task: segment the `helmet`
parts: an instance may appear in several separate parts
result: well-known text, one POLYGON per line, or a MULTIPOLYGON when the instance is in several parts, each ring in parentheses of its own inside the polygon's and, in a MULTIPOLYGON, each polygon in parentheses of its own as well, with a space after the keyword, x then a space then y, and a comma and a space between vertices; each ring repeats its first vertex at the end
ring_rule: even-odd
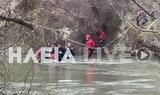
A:
POLYGON ((87 33, 86 38, 90 38, 92 37, 88 34, 87 33))

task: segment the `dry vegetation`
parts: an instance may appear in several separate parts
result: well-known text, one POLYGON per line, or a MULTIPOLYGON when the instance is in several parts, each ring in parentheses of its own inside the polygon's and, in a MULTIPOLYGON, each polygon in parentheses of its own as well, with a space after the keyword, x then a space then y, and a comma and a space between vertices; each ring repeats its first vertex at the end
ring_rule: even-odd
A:
MULTIPOLYGON (((116 38, 118 34, 123 34, 122 38, 120 38, 121 43, 125 44, 129 42, 131 45, 137 39, 143 39, 143 36, 148 36, 147 40, 152 37, 156 37, 159 39, 158 33, 148 33, 149 29, 150 30, 154 30, 159 33, 160 23, 157 19, 150 21, 146 27, 146 29, 139 29, 136 27, 132 26, 133 23, 134 25, 137 13, 140 9, 136 4, 129 0, 0 0, 0 50, 4 58, 8 57, 5 54, 8 47, 15 46, 20 46, 24 47, 24 51, 30 47, 34 47, 32 48, 36 49, 47 44, 46 43, 50 42, 54 43, 55 42, 63 43, 65 41, 72 41, 73 40, 78 42, 83 43, 81 40, 86 33, 89 33, 94 36, 95 40, 97 39, 95 36, 97 29, 101 26, 103 26, 106 33, 108 37, 105 43, 108 43, 112 41, 116 38), (147 32, 147 33, 143 33, 142 31, 147 32), (157 20, 154 24, 154 20, 157 20)), ((138 4, 144 8, 150 13, 155 12, 155 16, 159 18, 160 2, 159 0, 136 0, 138 4)), ((4 64, 5 60, 1 60, 0 84, 1 94, 5 95, 3 92, 6 85, 9 86, 5 82, 7 77, 8 77, 6 68, 4 64)), ((112 43, 111 45, 115 44, 115 43, 119 42, 119 39, 112 43)), ((79 46, 79 44, 73 42, 74 46, 79 46)))

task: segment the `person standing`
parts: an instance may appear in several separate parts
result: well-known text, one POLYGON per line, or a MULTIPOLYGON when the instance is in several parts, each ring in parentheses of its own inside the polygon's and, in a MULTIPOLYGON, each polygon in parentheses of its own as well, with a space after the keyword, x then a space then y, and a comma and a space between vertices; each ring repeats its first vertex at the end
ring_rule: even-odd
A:
POLYGON ((58 44, 58 49, 59 49, 58 53, 59 59, 57 60, 62 61, 62 59, 66 51, 67 50, 63 47, 62 46, 61 44, 58 44))
POLYGON ((73 48, 71 43, 68 43, 67 46, 67 48, 69 48, 71 52, 72 55, 74 56, 75 55, 74 48, 73 48))
POLYGON ((86 47, 88 51, 88 58, 89 60, 92 56, 94 51, 95 46, 96 48, 96 44, 93 40, 92 38, 88 33, 86 36, 86 47))
POLYGON ((103 45, 106 39, 106 34, 101 28, 98 34, 99 42, 100 45, 103 45))

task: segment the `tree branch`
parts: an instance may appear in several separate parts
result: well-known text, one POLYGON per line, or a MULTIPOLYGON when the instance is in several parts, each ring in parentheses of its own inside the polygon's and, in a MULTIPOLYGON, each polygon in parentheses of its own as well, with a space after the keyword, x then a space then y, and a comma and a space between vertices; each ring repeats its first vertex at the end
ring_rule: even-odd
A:
POLYGON ((132 26, 141 31, 145 32, 158 33, 156 30, 151 30, 143 29, 139 27, 134 24, 131 23, 132 26))
POLYGON ((26 27, 30 29, 34 29, 34 28, 33 24, 31 24, 21 19, 13 18, 11 18, 3 16, 0 15, 0 19, 3 20, 16 23, 26 27))

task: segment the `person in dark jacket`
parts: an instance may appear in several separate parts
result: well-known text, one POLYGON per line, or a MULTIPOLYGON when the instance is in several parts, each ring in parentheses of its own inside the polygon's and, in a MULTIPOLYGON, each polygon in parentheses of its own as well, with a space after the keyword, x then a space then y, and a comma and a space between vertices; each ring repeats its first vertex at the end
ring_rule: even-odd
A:
POLYGON ((66 51, 67 50, 63 47, 62 46, 61 44, 58 44, 59 52, 58 51, 59 61, 61 61, 66 51))
POLYGON ((142 28, 143 28, 144 25, 149 21, 147 16, 145 12, 141 11, 142 12, 139 12, 136 19, 137 23, 138 26, 142 28))

